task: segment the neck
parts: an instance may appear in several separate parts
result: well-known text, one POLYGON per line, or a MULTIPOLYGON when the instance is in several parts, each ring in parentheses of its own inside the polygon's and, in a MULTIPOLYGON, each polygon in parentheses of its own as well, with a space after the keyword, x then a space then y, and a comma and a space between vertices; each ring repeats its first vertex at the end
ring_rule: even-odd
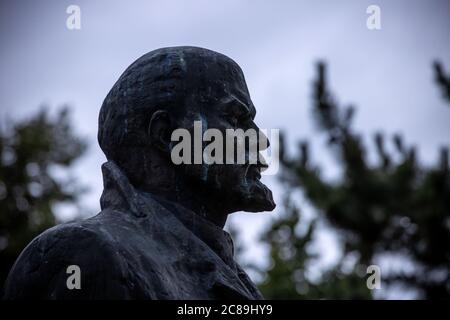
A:
POLYGON ((208 193, 204 192, 200 192, 194 188, 190 187, 184 188, 179 184, 170 191, 163 191, 159 189, 147 188, 144 191, 154 194, 166 200, 174 202, 194 212, 194 213, 211 222, 218 227, 223 228, 226 222, 228 214, 221 208, 216 205, 213 205, 204 199, 205 197, 209 197, 208 193))

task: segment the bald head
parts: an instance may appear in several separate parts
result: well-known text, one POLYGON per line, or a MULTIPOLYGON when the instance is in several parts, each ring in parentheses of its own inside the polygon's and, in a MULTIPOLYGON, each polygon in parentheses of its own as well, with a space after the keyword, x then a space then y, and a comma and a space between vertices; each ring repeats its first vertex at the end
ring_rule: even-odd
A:
POLYGON ((100 112, 98 138, 101 147, 108 159, 120 161, 120 154, 130 148, 139 148, 146 144, 145 131, 149 121, 155 111, 163 109, 171 113, 173 117, 180 118, 195 109, 214 106, 225 100, 235 99, 254 112, 242 71, 235 61, 224 55, 207 49, 195 47, 169 47, 155 50, 145 54, 128 67, 110 91, 104 101, 100 112))

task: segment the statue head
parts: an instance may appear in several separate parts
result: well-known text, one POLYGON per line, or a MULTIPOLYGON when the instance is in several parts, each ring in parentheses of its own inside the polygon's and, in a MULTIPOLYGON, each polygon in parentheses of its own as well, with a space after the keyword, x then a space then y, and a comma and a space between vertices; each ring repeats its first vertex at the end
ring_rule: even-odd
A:
MULTIPOLYGON (((242 70, 233 60, 222 54, 206 49, 194 47, 171 47, 154 50, 141 57, 128 67, 110 91, 104 101, 100 112, 98 137, 99 143, 108 160, 114 161, 124 172, 130 181, 137 189, 153 193, 182 203, 196 210, 204 210, 207 215, 219 214, 223 216, 236 211, 244 211, 255 212, 273 210, 275 206, 271 192, 260 180, 260 171, 265 167, 264 160, 250 165, 247 160, 244 164, 207 163, 174 164, 171 157, 171 151, 176 143, 171 138, 175 129, 187 129, 194 136, 194 123, 202 123, 202 130, 214 128, 225 134, 226 129, 259 129, 254 122, 256 110, 251 100, 242 70)), ((257 139, 268 139, 260 133, 257 139)))

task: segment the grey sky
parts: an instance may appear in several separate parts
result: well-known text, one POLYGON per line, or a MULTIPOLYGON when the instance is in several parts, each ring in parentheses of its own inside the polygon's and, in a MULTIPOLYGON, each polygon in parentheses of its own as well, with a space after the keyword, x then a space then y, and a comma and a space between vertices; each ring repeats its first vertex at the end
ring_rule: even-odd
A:
MULTIPOLYGON (((218 51, 235 59, 244 71, 253 101, 258 111, 256 120, 260 127, 286 129, 291 143, 299 138, 312 138, 314 155, 328 169, 325 173, 331 177, 335 174, 332 157, 325 151, 323 139, 314 128, 310 114, 311 83, 314 73, 314 64, 319 58, 328 61, 331 85, 340 102, 354 104, 357 108, 355 127, 365 133, 372 134, 381 127, 386 134, 403 133, 410 143, 420 146, 420 158, 428 162, 436 160, 438 146, 450 145, 450 113, 433 81, 431 62, 437 58, 450 70, 450 45, 448 39, 450 27, 450 1, 258 1, 254 0, 210 1, 3 1, 0 5, 0 82, 1 116, 22 117, 36 111, 42 103, 54 108, 66 103, 72 106, 77 130, 91 140, 90 152, 77 166, 76 173, 82 181, 90 185, 92 192, 84 198, 83 204, 94 212, 99 209, 98 201, 102 188, 100 165, 105 159, 96 142, 98 112, 104 97, 125 68, 142 54, 159 47, 178 45, 195 45, 218 51), (371 31, 366 28, 366 9, 371 3, 381 7, 382 30, 371 31), (71 3, 81 7, 81 31, 71 31, 66 28, 66 9, 71 3)), ((248 254, 250 259, 262 259, 263 250, 251 241, 271 216, 266 214, 235 214, 232 219, 240 222, 246 231, 245 238, 251 249, 248 254)), ((320 242, 323 250, 333 257, 332 242, 325 234, 320 242)), ((275 198, 280 199, 281 189, 275 186, 275 198)), ((275 184, 275 179, 268 179, 270 186, 275 184)))

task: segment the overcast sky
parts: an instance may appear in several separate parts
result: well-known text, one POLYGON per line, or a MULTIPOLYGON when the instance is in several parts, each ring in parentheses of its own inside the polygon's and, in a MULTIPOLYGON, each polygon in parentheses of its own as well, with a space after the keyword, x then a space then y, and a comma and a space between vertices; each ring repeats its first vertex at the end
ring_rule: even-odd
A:
MULTIPOLYGON (((314 158, 325 165, 327 175, 334 176, 333 159, 324 148, 323 138, 314 128, 310 112, 311 81, 314 75, 314 63, 320 58, 328 62, 331 87, 343 104, 353 103, 357 108, 355 127, 368 136, 382 128, 386 134, 403 133, 408 142, 419 146, 421 160, 429 162, 437 159, 439 146, 450 145, 450 108, 444 104, 440 93, 434 83, 431 62, 439 58, 450 72, 450 1, 274 1, 241 0, 227 1, 78 1, 20 1, 2 1, 0 8, 0 84, 1 116, 24 117, 37 111, 40 105, 45 104, 54 109, 65 103, 71 104, 77 132, 88 137, 91 143, 88 154, 77 165, 75 172, 83 182, 91 186, 91 191, 83 200, 83 205, 94 213, 99 210, 98 200, 102 189, 100 166, 105 160, 96 140, 98 111, 106 94, 126 67, 143 54, 159 47, 185 45, 201 46, 226 54, 235 60, 243 69, 253 101, 258 111, 256 121, 261 128, 278 128, 287 130, 290 142, 303 138, 313 139, 314 158), (381 30, 368 30, 366 26, 366 7, 376 3, 381 9, 381 30), (81 7, 81 30, 66 29, 67 8, 71 3, 81 7)), ((234 214, 232 220, 244 229, 249 258, 262 262, 264 250, 252 242, 261 228, 274 214, 234 214)), ((321 235, 318 248, 332 260, 334 253, 332 237, 321 235)), ((281 196, 281 189, 275 186, 274 179, 268 179, 278 200, 281 196)))

